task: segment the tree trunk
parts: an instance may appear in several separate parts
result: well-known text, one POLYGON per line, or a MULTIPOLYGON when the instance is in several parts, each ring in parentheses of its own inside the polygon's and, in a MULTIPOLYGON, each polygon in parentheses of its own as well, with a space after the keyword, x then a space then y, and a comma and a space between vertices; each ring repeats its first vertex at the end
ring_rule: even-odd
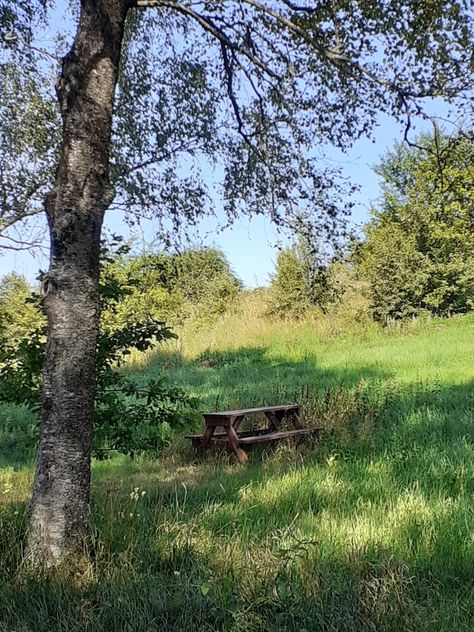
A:
POLYGON ((74 45, 63 61, 61 76, 56 86, 63 122, 63 143, 55 184, 45 203, 51 238, 50 269, 43 282, 44 302, 48 319, 48 340, 44 365, 41 428, 29 526, 28 555, 33 564, 54 565, 81 548, 88 523, 90 488, 90 462, 92 423, 96 379, 95 366, 99 313, 98 290, 100 235, 104 213, 115 193, 108 180, 109 152, 113 105, 128 0, 82 0, 80 20, 74 45))

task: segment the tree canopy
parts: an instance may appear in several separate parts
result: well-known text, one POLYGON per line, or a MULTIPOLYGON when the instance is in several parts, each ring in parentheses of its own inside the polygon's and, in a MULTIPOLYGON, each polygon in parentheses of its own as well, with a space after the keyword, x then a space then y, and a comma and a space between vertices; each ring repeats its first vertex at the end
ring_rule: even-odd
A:
POLYGON ((434 133, 419 138, 415 148, 398 145, 384 156, 378 168, 382 181, 382 196, 380 206, 373 210, 373 218, 366 228, 366 240, 362 247, 362 271, 370 282, 372 294, 372 305, 375 317, 383 321, 389 318, 402 318, 428 311, 435 315, 446 315, 467 311, 474 306, 474 201, 472 185, 474 174, 474 138, 469 132, 447 136, 435 128, 434 133))
MULTIPOLYGON (((117 192, 112 207, 123 210, 131 223, 152 217, 159 223, 161 239, 170 240, 182 223, 188 228, 206 213, 214 213, 219 196, 229 222, 241 213, 267 214, 277 223, 292 226, 297 212, 316 233, 339 236, 342 218, 351 208, 351 184, 341 179, 338 167, 324 160, 324 149, 330 145, 346 150, 357 138, 370 134, 380 112, 391 113, 409 127, 413 115, 419 114, 426 99, 441 96, 464 110, 472 87, 472 19, 463 2, 395 2, 359 0, 353 3, 325 0, 316 7, 295 4, 287 0, 191 2, 141 0, 126 4, 137 9, 129 13, 124 38, 111 143, 110 178, 117 192)), ((52 3, 40 2, 33 12, 31 3, 3 1, 0 16, 3 44, 0 163, 2 167, 1 216, 3 232, 20 218, 40 212, 45 192, 52 186, 61 139, 59 115, 52 78, 56 71, 53 57, 42 55, 35 34, 39 31, 38 20, 44 20, 59 38, 54 55, 64 54, 71 36, 61 31, 68 22, 59 23, 59 10, 52 12, 52 3), (20 98, 25 108, 15 107, 20 98)), ((78 19, 79 2, 70 2, 70 24, 78 19)))

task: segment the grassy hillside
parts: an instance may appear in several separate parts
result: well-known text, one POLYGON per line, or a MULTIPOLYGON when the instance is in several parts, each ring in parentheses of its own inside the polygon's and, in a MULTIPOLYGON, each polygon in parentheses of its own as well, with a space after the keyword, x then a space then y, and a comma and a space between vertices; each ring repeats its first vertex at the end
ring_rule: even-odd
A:
MULTIPOLYGON (((302 323, 269 323, 257 317, 250 307, 205 329, 184 331, 177 348, 136 359, 131 369, 138 379, 165 367, 174 380, 202 398, 205 409, 300 401, 306 423, 325 426, 329 431, 323 445, 281 446, 276 451, 254 455, 247 469, 225 456, 198 462, 185 442, 179 440, 157 461, 120 458, 94 464, 92 528, 81 573, 37 581, 19 566, 25 507, 33 474, 26 455, 3 449, 0 477, 0 630, 183 630, 204 631, 401 630, 432 631, 471 630, 474 619, 474 421, 474 318, 464 317, 407 326, 384 334, 364 323, 349 336, 341 323, 323 319, 302 323)), ((0 411, 3 435, 13 440, 18 425, 28 432, 24 411, 0 411)))

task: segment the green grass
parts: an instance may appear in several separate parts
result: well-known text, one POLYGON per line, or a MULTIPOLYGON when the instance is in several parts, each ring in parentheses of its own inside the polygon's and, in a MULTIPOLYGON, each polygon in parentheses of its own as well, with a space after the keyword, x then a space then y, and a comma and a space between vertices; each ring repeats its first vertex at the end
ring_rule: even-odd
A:
MULTIPOLYGON (((33 473, 27 457, 12 441, 0 454, 0 630, 72 630, 311 631, 472 631, 474 618, 474 320, 471 316, 410 326, 384 334, 369 326, 350 336, 318 322, 269 324, 243 311, 218 323, 210 331, 185 332, 181 355, 169 350, 137 360, 132 368, 138 380, 165 368, 174 381, 201 397, 205 409, 296 401, 302 404, 305 423, 323 425, 328 431, 323 445, 280 446, 274 451, 253 454, 249 468, 242 468, 226 455, 196 462, 189 446, 179 438, 159 460, 132 460, 122 457, 94 463, 92 526, 80 573, 36 579, 20 566, 25 507, 33 473)), ((2 437, 12 437, 12 426, 30 432, 25 412, 1 411, 2 437)))

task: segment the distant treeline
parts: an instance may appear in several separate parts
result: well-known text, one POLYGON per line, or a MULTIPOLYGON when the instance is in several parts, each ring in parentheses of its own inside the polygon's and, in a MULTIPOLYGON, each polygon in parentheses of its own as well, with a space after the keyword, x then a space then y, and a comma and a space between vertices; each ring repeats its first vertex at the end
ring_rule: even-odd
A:
MULTIPOLYGON (((435 129, 433 134, 419 137, 415 146, 398 145, 383 157, 376 170, 380 177, 382 194, 360 236, 351 240, 336 257, 323 256, 318 245, 300 236, 292 246, 279 252, 269 287, 262 295, 268 317, 302 317, 312 310, 328 311, 342 306, 350 310, 364 310, 376 321, 383 322, 427 314, 445 316, 471 310, 474 304, 474 138, 471 133, 459 133, 450 137, 435 129)), ((107 304, 102 309, 102 328, 111 332, 127 323, 152 318, 175 328, 191 318, 198 322, 209 322, 233 307, 243 287, 222 252, 214 248, 192 248, 180 254, 152 253, 135 256, 120 238, 115 238, 102 250, 101 293, 107 304)), ((43 319, 38 301, 28 298, 33 289, 20 275, 10 274, 0 281, 0 336, 11 342, 22 337, 43 319)))

